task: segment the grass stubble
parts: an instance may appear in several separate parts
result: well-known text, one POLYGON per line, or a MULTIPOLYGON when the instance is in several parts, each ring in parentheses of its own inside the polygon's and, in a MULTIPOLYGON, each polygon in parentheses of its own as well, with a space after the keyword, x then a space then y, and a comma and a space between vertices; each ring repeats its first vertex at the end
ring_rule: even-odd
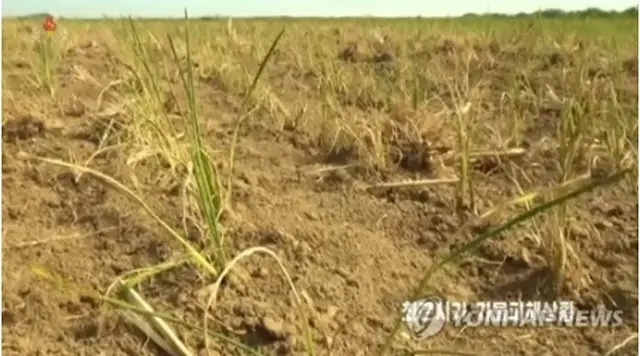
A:
MULTIPOLYGON (((488 132, 482 121, 483 82, 473 82, 473 53, 453 53, 455 76, 443 78, 445 95, 428 98, 421 78, 440 75, 436 72, 421 73, 419 60, 409 71, 408 79, 395 81, 402 89, 392 93, 374 72, 380 68, 344 70, 330 61, 311 57, 311 50, 288 53, 301 66, 310 65, 318 69, 324 120, 318 123, 305 121, 307 105, 290 111, 266 86, 259 87, 259 80, 285 32, 279 31, 253 76, 249 74, 242 63, 225 63, 236 53, 215 53, 207 46, 200 55, 210 59, 209 67, 200 62, 198 75, 218 75, 238 70, 242 73, 227 85, 245 89, 229 152, 209 148, 203 138, 194 82, 193 36, 209 39, 204 32, 194 33, 185 12, 185 22, 176 35, 167 34, 167 46, 150 32, 140 30, 133 20, 123 22, 115 32, 128 47, 129 58, 118 60, 130 71, 128 78, 109 84, 104 90, 123 91, 123 108, 132 119, 128 128, 136 149, 127 163, 131 165, 153 157, 169 164, 169 174, 182 185, 184 210, 183 221, 189 220, 200 227, 210 247, 201 252, 160 217, 131 189, 114 179, 85 165, 27 155, 23 158, 65 167, 75 172, 92 176, 136 202, 173 238, 184 247, 187 255, 182 259, 125 273, 112 284, 105 295, 84 291, 123 313, 127 319, 170 355, 195 355, 190 347, 182 342, 173 329, 176 325, 202 333, 208 351, 212 340, 233 344, 247 354, 260 354, 230 337, 210 330, 210 310, 214 310, 222 280, 235 273, 244 278, 239 262, 256 254, 265 254, 276 260, 291 290, 297 306, 307 355, 316 354, 306 315, 311 312, 302 294, 297 291, 284 264, 273 251, 263 247, 252 247, 231 258, 220 220, 225 212, 232 213, 230 200, 235 149, 239 131, 252 112, 261 109, 271 113, 281 131, 319 128, 318 142, 328 155, 352 151, 366 166, 381 169, 390 167, 390 142, 385 135, 389 130, 402 139, 424 144, 425 122, 417 115, 408 115, 402 125, 386 122, 377 117, 358 117, 344 110, 341 100, 357 91, 354 101, 389 102, 399 97, 416 111, 427 102, 440 104, 442 116, 449 117, 456 155, 443 166, 450 166, 446 177, 367 185, 364 189, 409 189, 430 185, 454 185, 456 194, 455 205, 461 213, 469 209, 475 213, 460 229, 460 235, 469 232, 472 226, 484 220, 498 219, 501 223, 437 260, 424 274, 409 299, 415 299, 429 292, 430 279, 447 265, 457 263, 481 244, 518 225, 524 226, 532 240, 541 247, 554 284, 560 285, 568 270, 577 271, 580 263, 566 238, 575 198, 599 188, 623 181, 633 186, 637 176, 635 143, 629 137, 636 137, 637 120, 626 116, 618 101, 613 82, 603 86, 609 89, 606 112, 597 117, 593 106, 598 94, 581 76, 563 78, 567 87, 562 95, 547 87, 542 93, 512 81, 512 91, 503 93, 500 110, 509 129, 494 147, 474 149, 483 144, 478 138, 488 132), (562 108, 557 136, 560 142, 551 148, 557 153, 557 179, 546 189, 526 191, 522 182, 528 180, 524 170, 509 159, 525 154, 530 148, 522 147, 524 120, 520 108, 527 96, 539 98, 538 104, 549 101, 562 108), (164 312, 158 312, 136 292, 137 285, 182 264, 190 264, 211 282, 210 295, 199 326, 188 324, 164 312), (484 211, 475 206, 473 163, 484 158, 495 160, 503 171, 508 171, 519 195, 484 211), (178 105, 180 95, 186 97, 187 108, 180 117, 187 132, 180 132, 166 109, 167 102, 178 105), (177 71, 181 89, 171 86, 167 98, 160 82, 177 71), (226 178, 218 171, 211 155, 226 158, 226 178), (598 173, 596 167, 603 161, 612 162, 610 174, 598 173), (577 171, 577 160, 586 160, 590 164, 582 171, 577 171)), ((38 40, 34 77, 38 86, 55 96, 55 64, 59 54, 51 37, 38 40)), ((82 289, 40 267, 33 267, 34 272, 62 289, 82 289)), ((378 354, 385 355, 396 349, 397 334, 402 327, 399 316, 394 328, 381 347, 378 354)), ((226 40, 236 43, 236 51, 244 45, 229 20, 226 40)), ((411 350, 407 354, 447 353, 467 354, 458 350, 411 350)), ((378 36, 372 47, 382 53, 389 44, 378 36)), ((319 46, 312 39, 307 46, 319 46)), ((526 83, 529 78, 517 79, 526 83)))

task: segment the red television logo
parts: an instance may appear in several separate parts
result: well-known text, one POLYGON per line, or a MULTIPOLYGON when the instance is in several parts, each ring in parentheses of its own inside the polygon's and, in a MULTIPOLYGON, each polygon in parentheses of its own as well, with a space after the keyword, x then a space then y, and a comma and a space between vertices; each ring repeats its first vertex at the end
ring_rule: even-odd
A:
POLYGON ((54 19, 53 16, 49 15, 47 16, 46 16, 42 25, 44 31, 49 34, 53 34, 55 32, 56 28, 56 24, 54 19))

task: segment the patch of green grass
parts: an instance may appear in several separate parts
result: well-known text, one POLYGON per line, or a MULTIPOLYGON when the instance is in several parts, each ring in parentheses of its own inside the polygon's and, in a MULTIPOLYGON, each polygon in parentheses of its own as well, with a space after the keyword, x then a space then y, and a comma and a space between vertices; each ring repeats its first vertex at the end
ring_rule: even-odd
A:
POLYGON ((37 82, 40 87, 46 90, 51 96, 55 96, 56 80, 56 76, 55 72, 58 58, 58 50, 55 35, 55 33, 39 31, 34 44, 36 55, 36 61, 32 65, 37 82))

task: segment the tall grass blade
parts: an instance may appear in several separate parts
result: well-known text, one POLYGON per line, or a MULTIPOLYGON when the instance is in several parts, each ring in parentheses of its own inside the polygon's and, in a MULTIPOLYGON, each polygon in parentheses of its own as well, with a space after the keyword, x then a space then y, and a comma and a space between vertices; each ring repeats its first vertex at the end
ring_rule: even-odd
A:
POLYGON ((180 60, 173 39, 168 35, 169 42, 174 59, 178 65, 180 75, 188 101, 188 114, 187 125, 189 129, 192 146, 192 154, 193 172, 196 183, 198 204, 201 214, 207 226, 210 239, 214 245, 214 263, 219 270, 223 269, 227 260, 227 252, 220 233, 219 222, 219 213, 221 209, 221 190, 214 167, 203 145, 199 119, 192 66, 188 15, 186 9, 185 12, 186 69, 180 66, 180 60))
POLYGON ((255 89, 260 78, 265 68, 268 61, 273 54, 278 43, 283 35, 285 30, 282 28, 272 43, 267 53, 263 59, 253 80, 251 85, 248 90, 241 106, 245 107, 251 95, 255 89))
MULTIPOLYGON (((246 106, 252 94, 255 89, 268 61, 273 54, 279 42, 284 34, 285 30, 283 27, 275 38, 261 63, 241 105, 242 108, 249 112, 253 111, 253 108, 247 110, 246 106)), ((230 197, 232 190, 232 183, 231 179, 233 175, 235 156, 235 149, 237 142, 239 130, 244 120, 250 115, 243 115, 238 120, 235 126, 229 156, 229 173, 227 177, 227 201, 225 202, 228 206, 230 197)))

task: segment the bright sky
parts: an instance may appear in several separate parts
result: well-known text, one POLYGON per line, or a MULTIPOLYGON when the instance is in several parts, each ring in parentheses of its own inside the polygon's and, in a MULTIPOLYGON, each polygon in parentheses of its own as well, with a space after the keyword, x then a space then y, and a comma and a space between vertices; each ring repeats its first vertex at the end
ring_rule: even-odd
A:
POLYGON ((455 16, 471 12, 476 13, 493 12, 506 13, 529 12, 550 8, 559 8, 567 10, 580 10, 591 7, 596 7, 606 10, 621 10, 637 5, 637 0, 487 0, 483 1, 463 0, 440 1, 436 0, 263 0, 112 0, 105 1, 76 0, 2 0, 2 11, 4 16, 12 16, 48 12, 55 16, 76 17, 128 16, 155 17, 181 17, 186 6, 190 16, 218 15, 238 17, 249 16, 372 16, 380 17, 391 16, 405 16, 412 17, 420 15, 426 17, 455 16))

